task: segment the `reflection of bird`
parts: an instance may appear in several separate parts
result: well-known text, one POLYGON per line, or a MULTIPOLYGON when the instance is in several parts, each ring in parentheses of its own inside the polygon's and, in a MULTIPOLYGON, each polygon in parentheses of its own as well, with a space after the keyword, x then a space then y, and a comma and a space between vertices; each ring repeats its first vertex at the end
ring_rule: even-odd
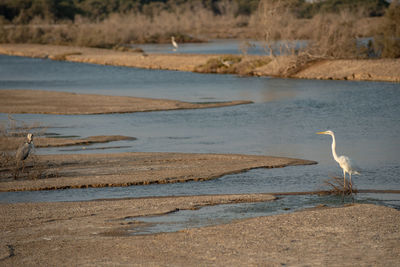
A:
POLYGON ((171 42, 174 48, 173 51, 176 51, 178 49, 178 45, 175 40, 174 36, 171 37, 171 42))
POLYGON ((322 134, 331 135, 332 137, 332 153, 335 160, 339 164, 343 171, 344 183, 344 189, 346 186, 346 173, 348 173, 350 178, 349 181, 350 186, 351 184, 351 175, 354 174, 360 174, 356 169, 355 165, 354 164, 351 160, 351 159, 346 156, 337 156, 336 151, 336 145, 335 136, 333 132, 334 131, 328 130, 323 132, 319 132, 316 134, 322 134))
POLYGON ((16 156, 17 161, 22 161, 26 159, 29 155, 30 151, 32 150, 33 144, 33 135, 30 133, 28 133, 27 137, 27 141, 20 147, 19 147, 17 151, 16 156))

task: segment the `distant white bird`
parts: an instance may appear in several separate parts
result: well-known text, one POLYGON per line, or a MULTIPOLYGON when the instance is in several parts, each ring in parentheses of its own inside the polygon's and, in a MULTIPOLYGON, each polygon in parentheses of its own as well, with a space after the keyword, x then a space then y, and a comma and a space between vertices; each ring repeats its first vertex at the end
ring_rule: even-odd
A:
POLYGON ((338 156, 336 153, 336 145, 335 136, 333 132, 334 131, 328 130, 326 131, 316 133, 318 134, 322 134, 331 135, 332 137, 332 151, 333 157, 338 164, 339 164, 343 171, 344 183, 344 190, 346 186, 346 172, 347 174, 348 172, 350 180, 349 178, 350 185, 352 184, 351 181, 351 175, 354 174, 361 174, 355 169, 357 169, 352 161, 349 157, 345 156, 338 156))
POLYGON ((19 161, 23 161, 28 157, 33 146, 33 134, 29 133, 28 132, 27 139, 27 140, 23 145, 19 147, 16 153, 16 159, 19 163, 19 161))
POLYGON ((176 41, 175 40, 174 36, 171 37, 171 42, 174 48, 173 47, 173 51, 176 51, 178 49, 178 45, 176 41))

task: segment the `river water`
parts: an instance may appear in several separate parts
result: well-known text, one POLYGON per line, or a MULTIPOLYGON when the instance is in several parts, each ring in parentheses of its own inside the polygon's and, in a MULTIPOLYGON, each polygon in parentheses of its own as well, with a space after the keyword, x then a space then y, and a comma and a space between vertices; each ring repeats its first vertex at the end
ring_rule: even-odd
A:
MULTIPOLYGON (((72 201, 110 198, 185 195, 307 191, 322 189, 323 182, 330 177, 343 175, 341 170, 331 156, 331 136, 315 135, 319 131, 330 129, 336 133, 338 155, 344 154, 352 158, 360 168, 362 175, 352 177, 357 189, 400 189, 400 83, 380 82, 334 81, 283 79, 263 77, 242 77, 231 75, 218 75, 105 66, 7 56, 0 56, 0 89, 25 89, 174 99, 195 102, 227 101, 232 100, 252 100, 255 104, 209 109, 168 111, 124 114, 89 115, 68 115, 14 114, 14 119, 28 123, 38 122, 47 128, 47 132, 61 136, 124 135, 139 138, 134 141, 125 141, 89 146, 84 149, 80 146, 59 148, 37 149, 37 154, 68 153, 162 152, 214 153, 234 153, 293 157, 318 161, 318 165, 290 167, 279 169, 257 169, 244 173, 226 176, 212 181, 175 184, 107 188, 79 189, 33 192, 0 193, 0 202, 53 201, 72 201)), ((278 205, 274 212, 279 212, 321 204, 342 202, 336 199, 313 196, 285 197, 285 205, 278 205)), ((400 208, 399 194, 357 194, 354 201, 376 203, 400 208)), ((242 204, 226 210, 252 209, 248 205, 261 212, 248 213, 257 216, 274 213, 269 209, 263 208, 266 204, 242 204)), ((227 212, 227 218, 243 218, 243 212, 227 212)), ((0 122, 7 123, 7 114, 0 114, 0 122)))
MULTIPOLYGON (((167 53, 190 54, 226 54, 241 55, 245 54, 252 55, 264 55, 269 54, 269 49, 266 49, 266 43, 261 41, 251 40, 217 39, 215 40, 209 40, 208 42, 196 43, 179 43, 178 49, 174 49, 171 43, 163 44, 151 44, 129 45, 134 48, 139 48, 148 53, 167 53)), ((307 46, 307 41, 298 40, 297 41, 275 42, 271 44, 274 54, 278 54, 281 52, 289 52, 286 50, 294 48, 298 50, 307 46)))

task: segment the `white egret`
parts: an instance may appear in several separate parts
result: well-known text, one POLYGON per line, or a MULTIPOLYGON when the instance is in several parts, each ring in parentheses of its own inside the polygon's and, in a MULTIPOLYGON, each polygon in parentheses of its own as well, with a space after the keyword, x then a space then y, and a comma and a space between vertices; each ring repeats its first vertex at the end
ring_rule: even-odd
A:
POLYGON ((21 146, 18 149, 16 153, 16 159, 19 163, 19 161, 23 161, 28 157, 31 150, 32 150, 33 144, 33 134, 29 133, 28 133, 27 137, 27 141, 21 146))
POLYGON ((334 160, 339 164, 343 171, 344 185, 344 190, 346 187, 346 173, 350 174, 349 175, 349 184, 352 185, 351 179, 351 175, 354 174, 361 174, 355 169, 357 169, 352 161, 349 157, 345 156, 338 156, 336 153, 336 145, 335 136, 333 132, 334 131, 328 130, 326 131, 316 133, 318 134, 322 134, 331 135, 332 139, 332 152, 334 160))
POLYGON ((173 51, 176 51, 178 49, 178 45, 176 41, 175 40, 174 36, 171 37, 171 42, 174 48, 173 51))

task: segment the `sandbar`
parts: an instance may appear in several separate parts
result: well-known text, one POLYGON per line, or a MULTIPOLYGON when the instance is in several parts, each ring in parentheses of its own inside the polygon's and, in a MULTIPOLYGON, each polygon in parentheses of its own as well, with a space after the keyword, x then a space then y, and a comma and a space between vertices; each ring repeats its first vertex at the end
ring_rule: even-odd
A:
MULTIPOLYGON (((34 164, 45 166, 43 173, 47 178, 31 180, 14 180, 10 169, 4 168, 0 169, 0 191, 51 190, 73 188, 104 187, 112 187, 138 185, 159 184, 195 181, 203 181, 218 178, 225 175, 243 172, 255 168, 276 168, 288 166, 317 164, 313 161, 290 158, 265 156, 232 154, 209 154, 154 152, 133 152, 129 153, 83 154, 36 155, 34 164)), ((25 165, 28 171, 32 164, 27 161, 25 165)))
POLYGON ((81 115, 98 114, 121 113, 143 112, 185 109, 191 109, 212 108, 253 103, 250 101, 239 101, 194 103, 163 99, 142 98, 123 96, 112 96, 88 94, 81 94, 62 92, 58 92, 38 90, 0 90, 0 113, 6 113, 10 114, 15 113, 53 114, 60 115, 81 115))
MULTIPOLYGON (((0 44, 0 54, 51 59, 96 64, 154 69, 188 71, 195 71, 201 66, 205 64, 212 59, 216 59, 220 60, 225 55, 193 54, 147 54, 117 51, 116 50, 70 46, 45 45, 33 44, 0 44)), ((307 64, 293 73, 289 75, 290 78, 313 79, 338 80, 358 80, 377 81, 400 82, 400 59, 328 59, 324 60, 319 60, 307 64)), ((269 63, 259 67, 255 66, 254 69, 247 71, 248 75, 282 77, 288 77, 286 70, 292 66, 297 59, 292 56, 285 56, 272 58, 265 56, 248 55, 242 56, 248 61, 265 61, 269 63)))

